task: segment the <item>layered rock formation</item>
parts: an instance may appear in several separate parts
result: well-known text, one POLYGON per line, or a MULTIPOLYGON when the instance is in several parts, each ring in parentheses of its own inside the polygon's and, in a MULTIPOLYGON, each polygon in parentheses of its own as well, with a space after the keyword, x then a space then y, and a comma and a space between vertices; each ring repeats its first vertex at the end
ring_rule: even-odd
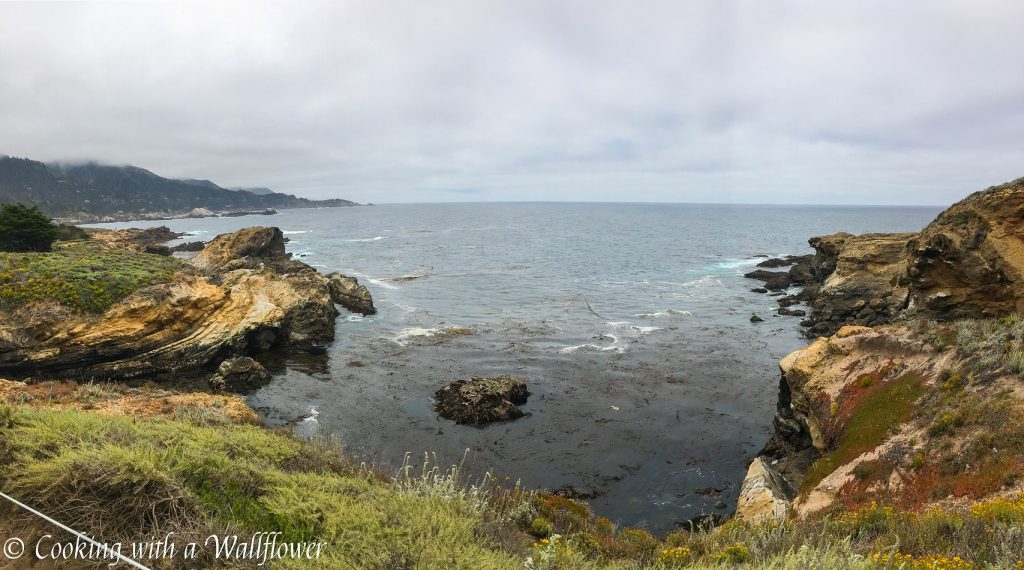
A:
POLYGON ((339 313, 335 304, 350 300, 335 293, 332 280, 286 254, 280 229, 256 227, 217 237, 191 261, 198 270, 193 274, 179 272, 171 283, 142 288, 98 317, 37 310, 33 321, 0 321, 0 372, 20 376, 127 378, 202 368, 234 356, 254 354, 284 345, 312 350, 334 339, 334 322, 339 313))

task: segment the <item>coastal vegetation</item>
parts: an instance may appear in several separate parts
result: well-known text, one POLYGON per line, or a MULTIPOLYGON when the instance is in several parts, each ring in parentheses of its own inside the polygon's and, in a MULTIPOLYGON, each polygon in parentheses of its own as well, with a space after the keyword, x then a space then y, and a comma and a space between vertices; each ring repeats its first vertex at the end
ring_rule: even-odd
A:
POLYGON ((125 248, 107 248, 91 241, 63 242, 60 250, 48 252, 0 253, 0 308, 13 309, 37 302, 55 302, 71 310, 86 313, 101 313, 139 289, 151 285, 170 282, 176 272, 187 270, 187 265, 180 260, 170 257, 136 252, 125 248))
MULTIPOLYGON (((716 528, 683 529, 660 539, 638 529, 617 528, 611 521, 594 515, 586 504, 566 497, 525 491, 509 480, 464 481, 457 465, 445 468, 430 456, 390 473, 348 460, 333 440, 302 441, 249 424, 208 403, 201 414, 184 402, 166 415, 124 415, 94 412, 86 408, 125 398, 125 388, 80 387, 55 383, 46 388, 51 396, 15 405, 15 391, 7 391, 0 409, 0 483, 6 491, 70 525, 112 542, 174 531, 181 539, 276 530, 287 540, 324 542, 319 568, 720 568, 741 565, 754 568, 894 568, 923 569, 1016 568, 1023 557, 1024 498, 996 498, 961 508, 903 511, 877 503, 849 511, 839 509, 806 519, 774 523, 729 522, 716 528)), ((24 512, 4 511, 0 531, 53 532, 24 512)), ((154 400, 173 394, 150 387, 154 400)), ((293 561, 278 562, 275 567, 307 567, 293 561)))

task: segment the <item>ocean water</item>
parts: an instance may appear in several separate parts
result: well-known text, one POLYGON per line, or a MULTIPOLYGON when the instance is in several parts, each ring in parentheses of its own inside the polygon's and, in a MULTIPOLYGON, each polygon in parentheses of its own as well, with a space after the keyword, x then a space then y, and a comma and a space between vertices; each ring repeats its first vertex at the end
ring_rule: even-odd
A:
POLYGON ((444 466, 460 462, 471 477, 488 472, 537 488, 571 487, 591 495, 594 511, 619 523, 667 533, 684 520, 706 513, 727 514, 734 506, 746 465, 770 435, 779 378, 778 359, 807 342, 799 335, 798 318, 776 316, 773 297, 748 291, 759 284, 741 277, 765 255, 810 253, 806 238, 834 232, 906 231, 920 229, 938 213, 938 208, 812 207, 698 205, 517 203, 505 204, 386 205, 374 207, 284 211, 273 217, 220 218, 110 224, 106 227, 142 227, 164 224, 200 240, 249 225, 277 225, 285 231, 291 253, 324 272, 338 271, 358 277, 373 293, 379 315, 364 317, 344 313, 337 322, 337 339, 324 356, 293 354, 270 363, 274 381, 247 396, 267 424, 337 435, 348 452, 367 461, 397 468, 409 453, 416 465, 428 451, 444 466), (532 393, 523 420, 480 428, 459 426, 432 411, 433 392, 455 379, 506 374, 523 377, 532 393), (448 327, 468 327, 472 335, 440 335, 448 327), (750 324, 754 312, 766 321, 750 324))

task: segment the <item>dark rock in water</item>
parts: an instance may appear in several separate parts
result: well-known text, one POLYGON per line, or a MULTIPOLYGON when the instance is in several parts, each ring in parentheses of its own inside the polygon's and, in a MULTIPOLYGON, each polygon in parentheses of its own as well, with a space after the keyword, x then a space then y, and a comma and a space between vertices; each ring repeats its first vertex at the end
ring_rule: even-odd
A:
POLYGON ((197 252, 202 251, 205 247, 204 242, 200 241, 193 242, 188 242, 180 244, 170 248, 171 252, 197 252))
POLYGON ((780 290, 785 289, 792 285, 794 282, 789 272, 774 272, 761 269, 747 273, 743 276, 747 278, 759 280, 764 282, 764 287, 769 290, 780 290))
POLYGON ((758 293, 766 293, 769 291, 765 288, 761 287, 756 287, 758 288, 754 288, 750 289, 751 292, 758 293))
POLYGON ((377 312, 373 304, 372 296, 365 286, 359 284, 357 279, 337 273, 332 273, 325 276, 330 280, 329 283, 332 300, 353 312, 360 313, 364 315, 373 314, 377 312))
POLYGON ((753 314, 750 318, 750 322, 753 323, 763 322, 763 318, 759 317, 757 314, 753 314))
POLYGON ((758 267, 769 268, 776 268, 788 266, 792 265, 793 262, 789 260, 781 258, 770 258, 755 265, 758 267))
POLYGON ((209 380, 210 387, 217 391, 236 392, 248 391, 260 387, 271 380, 271 375, 261 364, 249 357, 237 357, 223 361, 216 372, 209 380))
POLYGON ((797 309, 790 309, 786 307, 781 307, 777 310, 779 315, 787 316, 802 317, 807 315, 806 311, 797 309))
POLYGON ((171 250, 167 245, 145 244, 142 249, 143 253, 158 255, 163 256, 171 256, 171 250))
POLYGON ((711 497, 716 497, 720 496, 724 489, 720 489, 712 487, 706 487, 695 490, 695 494, 700 496, 711 497))
POLYGON ((436 392, 436 411, 440 416, 454 420, 459 424, 475 425, 479 426, 494 422, 514 420, 526 415, 518 406, 526 403, 529 393, 523 380, 508 375, 490 378, 481 378, 475 377, 469 380, 456 380, 436 392))

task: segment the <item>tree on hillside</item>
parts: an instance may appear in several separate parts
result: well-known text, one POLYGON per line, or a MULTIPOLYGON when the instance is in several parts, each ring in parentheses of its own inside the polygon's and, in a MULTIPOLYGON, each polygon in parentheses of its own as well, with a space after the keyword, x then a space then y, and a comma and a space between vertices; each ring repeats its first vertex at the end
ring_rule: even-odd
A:
POLYGON ((53 243, 57 236, 57 229, 50 219, 34 206, 30 207, 19 203, 10 203, 0 206, 0 251, 17 252, 40 251, 50 251, 53 243))

